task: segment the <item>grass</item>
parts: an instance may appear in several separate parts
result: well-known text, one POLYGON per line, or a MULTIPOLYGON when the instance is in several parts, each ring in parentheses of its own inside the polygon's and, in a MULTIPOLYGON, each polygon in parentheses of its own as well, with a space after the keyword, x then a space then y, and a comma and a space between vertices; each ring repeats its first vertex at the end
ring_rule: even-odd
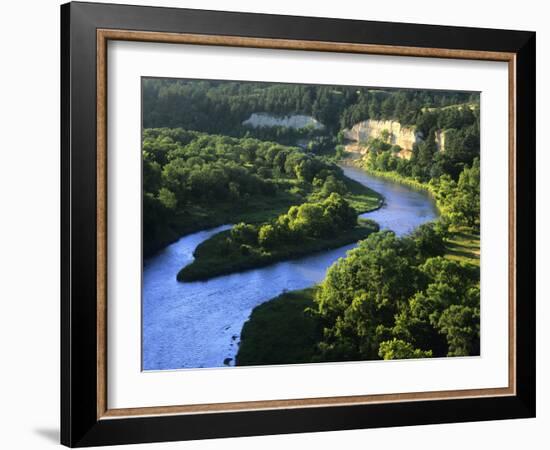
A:
POLYGON ((315 287, 303 290, 288 292, 256 307, 242 329, 240 346, 236 359, 236 366, 310 363, 317 352, 317 343, 322 339, 322 328, 317 318, 304 310, 314 306, 315 287))
POLYGON ((451 237, 447 239, 447 250, 445 257, 452 260, 480 267, 480 238, 478 233, 474 233, 466 229, 460 229, 453 233, 451 237))
POLYGON ((266 266, 277 262, 294 259, 314 253, 341 247, 365 238, 370 234, 378 230, 378 226, 369 221, 360 221, 358 226, 330 238, 306 238, 297 243, 290 243, 286 245, 280 245, 275 249, 268 251, 260 247, 248 247, 244 253, 240 246, 232 244, 228 239, 230 231, 226 231, 218 233, 199 245, 194 253, 195 261, 181 269, 177 275, 178 281, 193 281, 206 280, 214 277, 266 266))
POLYGON ((346 181, 348 192, 344 197, 353 208, 360 214, 372 211, 381 207, 383 203, 383 198, 380 194, 356 181, 348 178, 346 181))

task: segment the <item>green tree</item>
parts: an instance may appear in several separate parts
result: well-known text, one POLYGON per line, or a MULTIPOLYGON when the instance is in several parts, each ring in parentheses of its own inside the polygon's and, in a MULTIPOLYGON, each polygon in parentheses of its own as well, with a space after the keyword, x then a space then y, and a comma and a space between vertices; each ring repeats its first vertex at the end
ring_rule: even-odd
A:
POLYGON ((443 232, 440 231, 440 227, 437 227, 435 223, 428 223, 420 226, 413 232, 411 236, 415 243, 420 258, 425 259, 430 257, 443 255, 446 251, 443 232))
POLYGON ((337 179, 334 175, 329 175, 325 180, 322 186, 321 193, 324 197, 328 197, 330 194, 335 193, 342 195, 347 194, 347 188, 345 184, 342 180, 337 179))
POLYGON ((454 216, 456 222, 465 224, 470 227, 479 227, 480 213, 480 173, 479 160, 476 160, 471 168, 465 168, 460 175, 457 186, 457 190, 450 202, 449 207, 449 211, 452 217, 454 216))
POLYGON ((232 239, 236 242, 241 244, 245 244, 249 245, 254 246, 258 244, 258 229, 253 225, 243 223, 239 223, 232 228, 230 234, 232 239))
POLYGON ((437 325, 440 332, 446 336, 449 349, 448 356, 460 356, 479 355, 480 347, 479 348, 480 330, 479 326, 480 320, 480 313, 479 308, 461 305, 452 305, 442 313, 437 325))
POLYGON ((274 225, 270 224, 265 224, 260 227, 258 235, 258 242, 263 248, 270 249, 274 248, 279 244, 280 236, 277 229, 274 225))
POLYGON ((177 199, 174 193, 169 190, 169 189, 163 187, 159 190, 158 197, 158 198, 161 203, 165 208, 170 209, 172 210, 176 208, 177 204, 177 199))
POLYGON ((384 360, 407 359, 432 357, 432 350, 425 351, 414 348, 410 343, 394 338, 391 341, 385 341, 380 343, 378 355, 384 360))
POLYGON ((355 249, 351 250, 346 258, 340 260, 330 268, 325 279, 317 292, 315 300, 324 325, 324 339, 320 346, 325 358, 360 359, 372 359, 378 357, 379 343, 389 338, 389 328, 393 323, 393 319, 400 306, 415 292, 418 281, 418 272, 411 264, 412 253, 409 242, 396 238, 392 232, 381 232, 372 234, 355 249))

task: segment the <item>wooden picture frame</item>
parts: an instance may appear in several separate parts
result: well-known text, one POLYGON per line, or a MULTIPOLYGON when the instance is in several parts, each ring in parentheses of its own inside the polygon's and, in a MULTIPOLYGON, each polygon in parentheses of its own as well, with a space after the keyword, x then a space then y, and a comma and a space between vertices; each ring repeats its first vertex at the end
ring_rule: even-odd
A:
POLYGON ((61 253, 61 375, 61 442, 69 446, 84 446, 302 432, 530 417, 535 414, 535 33, 529 32, 359 21, 85 3, 76 2, 61 6, 61 119, 61 202, 62 206, 61 253), (106 114, 107 44, 109 40, 134 41, 371 54, 504 61, 509 66, 509 276, 509 384, 507 388, 262 401, 122 409, 110 409, 107 404, 107 327, 106 286, 107 264, 106 179, 107 118, 106 114))

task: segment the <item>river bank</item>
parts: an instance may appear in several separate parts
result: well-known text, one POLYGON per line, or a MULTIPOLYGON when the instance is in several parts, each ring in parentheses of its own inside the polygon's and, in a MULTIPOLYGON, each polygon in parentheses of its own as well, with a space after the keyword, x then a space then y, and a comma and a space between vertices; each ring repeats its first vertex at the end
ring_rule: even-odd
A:
MULTIPOLYGON (((450 227, 448 231, 447 242, 447 252, 445 256, 449 259, 465 263, 479 267, 480 251, 480 235, 479 230, 474 230, 467 227, 450 227)), ((374 176, 391 181, 428 194, 433 200, 439 215, 444 214, 444 209, 441 203, 438 199, 437 191, 433 184, 422 182, 416 179, 404 176, 394 171, 384 172, 367 168, 356 159, 349 158, 344 161, 351 166, 358 168, 374 176)))

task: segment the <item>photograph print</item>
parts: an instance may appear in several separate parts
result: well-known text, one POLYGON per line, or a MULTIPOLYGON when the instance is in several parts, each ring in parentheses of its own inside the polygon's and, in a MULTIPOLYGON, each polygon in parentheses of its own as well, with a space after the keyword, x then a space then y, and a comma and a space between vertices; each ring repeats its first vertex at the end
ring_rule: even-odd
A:
POLYGON ((480 348, 480 93, 476 92, 406 89, 395 87, 321 85, 143 77, 142 82, 142 367, 144 371, 479 356, 480 348))

